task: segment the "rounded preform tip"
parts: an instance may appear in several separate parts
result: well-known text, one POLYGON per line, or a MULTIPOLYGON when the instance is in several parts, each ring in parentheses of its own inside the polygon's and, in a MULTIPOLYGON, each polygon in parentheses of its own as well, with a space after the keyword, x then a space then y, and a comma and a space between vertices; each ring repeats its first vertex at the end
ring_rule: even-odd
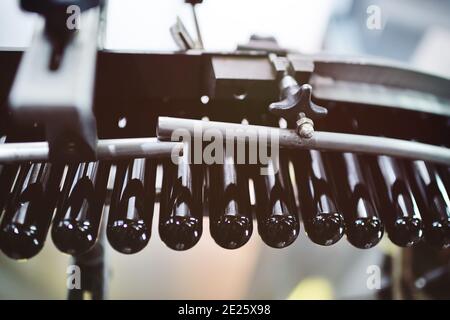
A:
POLYGON ((263 228, 260 232, 261 237, 264 242, 268 245, 274 248, 283 248, 288 246, 293 243, 296 239, 298 235, 299 231, 299 224, 297 220, 294 216, 280 215, 273 215, 267 219, 264 223, 263 228))
POLYGON ((113 222, 107 229, 107 237, 110 244, 114 249, 122 253, 127 254, 131 254, 136 253, 142 250, 147 244, 150 238, 150 235, 145 225, 142 221, 138 221, 127 219, 121 219, 113 222))
POLYGON ((308 230, 307 233, 310 239, 314 242, 321 245, 327 246, 331 245, 335 243, 341 239, 344 233, 344 221, 342 217, 339 213, 319 213, 312 221, 311 230, 308 230))
POLYGON ((422 221, 420 219, 412 217, 404 217, 397 219, 394 223, 393 231, 389 236, 392 242, 402 247, 408 247, 412 246, 417 243, 422 239, 423 233, 422 221))
POLYGON ((54 224, 52 230, 52 239, 56 247, 63 252, 75 256, 85 253, 93 247, 97 239, 97 233, 89 221, 79 221, 72 219, 65 219, 54 224))
POLYGON ((174 250, 180 251, 187 250, 193 247, 199 240, 202 234, 202 230, 201 221, 197 218, 185 216, 174 216, 169 219, 163 223, 160 227, 160 236, 164 243, 170 248, 174 250))
POLYGON ((224 248, 229 249, 236 249, 242 246, 248 242, 252 233, 252 221, 246 217, 238 215, 223 215, 212 228, 211 233, 213 238, 218 245, 224 248))
POLYGON ((40 239, 36 226, 32 225, 26 225, 15 223, 10 223, 0 230, 0 246, 5 255, 13 259, 21 260, 24 259, 30 259, 40 252, 45 241, 40 239))
POLYGON ((366 249, 371 248, 378 244, 382 238, 384 231, 383 225, 379 219, 375 217, 371 217, 367 218, 359 218, 354 221, 347 226, 347 238, 350 243, 354 246, 361 249, 366 249))

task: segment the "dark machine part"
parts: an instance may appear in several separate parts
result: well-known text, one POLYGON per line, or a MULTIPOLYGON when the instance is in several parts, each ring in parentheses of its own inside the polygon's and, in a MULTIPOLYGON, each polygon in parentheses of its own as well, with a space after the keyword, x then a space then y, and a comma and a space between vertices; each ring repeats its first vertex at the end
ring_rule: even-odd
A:
POLYGON ((77 256, 72 257, 72 266, 78 268, 81 275, 81 288, 73 288, 69 289, 67 299, 70 300, 103 300, 107 298, 106 293, 107 289, 106 286, 108 273, 106 269, 104 237, 103 230, 100 234, 99 239, 90 251, 77 256))
POLYGON ((447 300, 450 296, 448 289, 450 284, 449 250, 436 250, 424 241, 412 248, 402 249, 402 253, 396 256, 392 256, 386 259, 385 268, 382 274, 389 275, 387 284, 383 290, 384 294, 379 298, 386 299, 438 299, 447 300))
POLYGON ((55 216, 53 220, 52 233, 52 239, 56 247, 61 251, 74 256, 77 256, 85 253, 91 249, 97 241, 101 221, 103 205, 106 197, 106 186, 108 178, 110 165, 106 163, 92 162, 76 164, 69 164, 67 170, 55 216))
POLYGON ((240 44, 236 47, 238 51, 259 51, 269 53, 273 53, 280 56, 285 56, 289 51, 279 45, 276 39, 272 36, 266 36, 252 34, 247 44, 240 44))
POLYGON ((128 254, 139 252, 145 247, 150 239, 151 233, 155 195, 156 164, 153 160, 139 159, 133 159, 117 164, 117 168, 109 213, 107 231, 107 236, 110 243, 113 247, 120 252, 128 254))
POLYGON ((271 112, 281 117, 288 119, 296 118, 300 113, 313 118, 319 118, 324 116, 328 113, 326 109, 311 102, 312 91, 312 87, 305 84, 301 86, 298 84, 292 76, 286 75, 281 79, 280 88, 280 96, 282 100, 271 104, 269 108, 271 112))
MULTIPOLYGON (((278 100, 279 91, 275 73, 266 53, 237 53, 221 54, 205 53, 190 55, 181 53, 155 54, 100 51, 98 55, 94 108, 99 138, 154 136, 157 116, 172 116, 195 117, 199 114, 207 116, 224 113, 220 110, 226 101, 226 109, 229 113, 249 115, 266 113, 268 104, 278 100), (127 119, 127 126, 120 131, 117 125, 119 119, 127 119), (207 107, 199 101, 202 96, 209 96, 207 107), (158 74, 166 74, 162 79, 158 74), (151 104, 152 108, 142 107, 151 104), (119 74, 121 81, 117 81, 119 74)), ((328 108, 328 117, 314 121, 317 130, 349 133, 355 130, 347 125, 348 114, 355 119, 354 123, 359 134, 381 135, 447 146, 450 129, 446 120, 449 115, 450 98, 446 92, 448 80, 390 65, 383 65, 368 61, 359 63, 349 60, 312 56, 288 55, 295 72, 295 79, 299 84, 309 83, 313 88, 312 102, 328 108), (367 95, 358 96, 358 101, 352 101, 354 84, 364 86, 367 95), (377 92, 383 89, 388 92, 378 104, 372 103, 379 98, 371 96, 370 87, 377 92), (328 83, 314 81, 317 77, 345 83, 334 88, 328 83), (429 104, 431 95, 438 95, 437 103, 429 104), (406 124, 415 122, 416 126, 410 126, 406 124), (403 99, 396 99, 401 92, 403 99), (406 105, 400 101, 410 101, 406 105)), ((0 54, 0 63, 6 66, 0 84, 0 103, 4 113, 7 99, 22 52, 3 50, 0 54)), ((12 124, 5 117, 0 123, 2 132, 16 136, 20 139, 44 139, 42 126, 12 124)))
POLYGON ((71 7, 75 6, 80 13, 92 8, 99 6, 102 1, 100 0, 45 0, 40 1, 26 0, 21 0, 20 4, 22 9, 26 11, 41 14, 45 19, 45 32, 53 43, 55 50, 59 50, 63 51, 65 44, 69 41, 69 37, 77 30, 66 26, 69 10, 71 7))
POLYGON ((450 294, 448 290, 450 284, 450 273, 449 254, 448 250, 443 250, 436 252, 430 251, 428 247, 423 245, 411 252, 411 258, 410 265, 412 269, 411 275, 416 281, 412 281, 416 295, 421 295, 429 298, 450 299, 450 294))

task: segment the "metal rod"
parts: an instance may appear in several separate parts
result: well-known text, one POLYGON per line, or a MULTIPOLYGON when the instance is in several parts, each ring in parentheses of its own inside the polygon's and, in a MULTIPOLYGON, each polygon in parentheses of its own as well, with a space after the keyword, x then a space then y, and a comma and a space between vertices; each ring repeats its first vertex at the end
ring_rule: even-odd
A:
MULTIPOLYGON (((182 151, 182 144, 174 142, 162 142, 157 140, 157 138, 128 138, 126 139, 109 139, 99 140, 97 146, 97 160, 110 160, 126 158, 151 158, 170 157, 172 152, 177 153, 182 151)), ((47 142, 29 142, 25 143, 8 143, 0 144, 0 163, 10 163, 28 161, 36 162, 39 161, 48 161, 49 157, 49 146, 47 142)))
POLYGON ((248 136, 263 137, 279 136, 279 147, 291 149, 307 149, 330 150, 359 153, 386 155, 417 160, 423 160, 446 165, 450 165, 450 149, 443 147, 411 141, 382 137, 341 133, 316 131, 311 139, 301 138, 294 130, 288 129, 282 129, 271 127, 220 122, 195 120, 169 117, 159 117, 158 124, 158 139, 168 141, 176 130, 180 133, 187 132, 193 137, 208 131, 209 133, 218 132, 227 140, 248 140, 248 136))
POLYGON ((197 36, 197 40, 199 48, 200 49, 204 49, 203 41, 202 39, 201 32, 197 15, 195 6, 197 5, 193 4, 192 5, 192 11, 195 25, 197 36))

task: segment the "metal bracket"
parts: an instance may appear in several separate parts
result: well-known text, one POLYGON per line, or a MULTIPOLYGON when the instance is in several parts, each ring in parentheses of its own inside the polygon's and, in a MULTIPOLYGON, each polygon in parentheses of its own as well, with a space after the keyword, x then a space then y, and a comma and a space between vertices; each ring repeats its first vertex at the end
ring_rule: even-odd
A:
POLYGON ((176 22, 173 26, 170 27, 170 32, 172 36, 173 39, 180 50, 185 51, 192 49, 194 49, 196 46, 194 41, 185 27, 182 21, 178 16, 176 22))
POLYGON ((97 142, 96 123, 92 108, 94 89, 97 49, 97 36, 100 13, 100 7, 94 7, 82 13, 80 17, 81 25, 70 40, 64 47, 56 69, 49 68, 55 52, 53 45, 45 31, 44 21, 40 20, 31 45, 22 58, 9 98, 9 105, 14 120, 27 124, 44 123, 46 130, 46 137, 49 144, 51 160, 81 160, 94 159, 97 142))

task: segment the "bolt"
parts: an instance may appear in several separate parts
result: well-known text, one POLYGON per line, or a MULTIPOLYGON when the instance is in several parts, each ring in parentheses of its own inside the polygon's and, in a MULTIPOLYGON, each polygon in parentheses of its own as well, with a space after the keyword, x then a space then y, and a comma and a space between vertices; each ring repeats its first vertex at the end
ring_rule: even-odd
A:
POLYGON ((298 119, 296 123, 297 127, 297 132, 300 137, 308 139, 312 137, 314 133, 314 125, 313 121, 305 116, 300 116, 299 121, 298 119))

